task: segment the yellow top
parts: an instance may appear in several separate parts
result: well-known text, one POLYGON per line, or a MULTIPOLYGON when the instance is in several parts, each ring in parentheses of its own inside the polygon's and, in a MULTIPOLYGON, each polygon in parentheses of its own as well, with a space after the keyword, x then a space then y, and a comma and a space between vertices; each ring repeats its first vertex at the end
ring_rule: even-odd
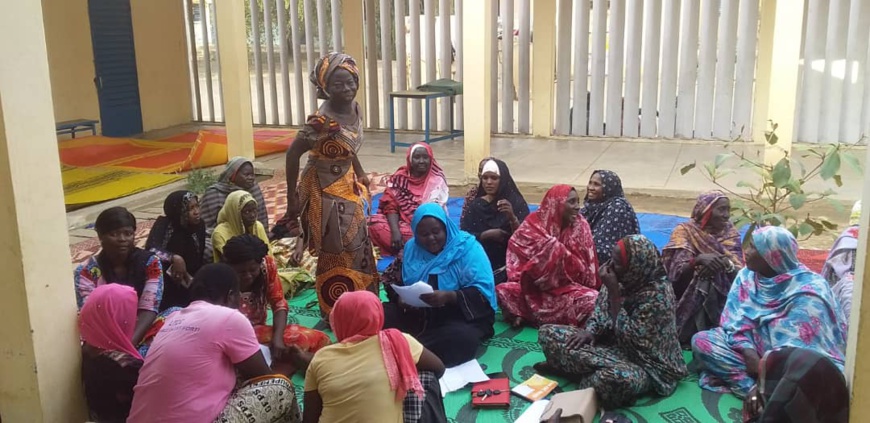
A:
MULTIPOLYGON (((339 343, 327 346, 317 352, 310 363, 305 377, 304 392, 318 391, 323 403, 323 410, 319 421, 334 423, 346 422, 361 423, 401 423, 403 419, 403 403, 396 401, 395 393, 391 390, 377 335, 355 344, 339 343)), ((403 334, 408 341, 413 360, 417 363, 424 347, 410 335, 403 334)))

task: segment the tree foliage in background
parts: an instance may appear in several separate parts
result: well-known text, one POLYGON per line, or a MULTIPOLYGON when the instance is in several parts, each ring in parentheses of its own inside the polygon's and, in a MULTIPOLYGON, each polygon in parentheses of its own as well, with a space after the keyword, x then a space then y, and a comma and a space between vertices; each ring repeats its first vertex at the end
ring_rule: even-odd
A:
POLYGON ((214 171, 207 169, 197 168, 190 171, 187 176, 187 180, 188 190, 199 196, 203 194, 208 187, 217 182, 218 176, 214 171))
POLYGON ((729 151, 717 155, 713 161, 703 163, 699 167, 697 161, 680 168, 683 175, 694 170, 700 172, 702 176, 730 195, 732 220, 738 228, 748 225, 750 231, 760 226, 772 225, 785 227, 800 239, 805 239, 838 229, 837 225, 825 217, 812 215, 801 211, 806 205, 827 200, 838 210, 843 210, 842 204, 832 199, 836 192, 832 186, 823 191, 812 191, 807 189, 807 183, 819 178, 837 187, 842 187, 842 172, 844 163, 860 174, 864 171, 855 155, 850 152, 852 146, 840 143, 827 145, 793 145, 795 152, 799 154, 801 160, 793 160, 790 152, 778 146, 777 124, 770 121, 770 129, 765 134, 767 148, 779 149, 784 156, 774 164, 765 164, 762 148, 752 157, 729 143, 724 148, 729 151), (721 182, 723 178, 742 169, 748 169, 758 176, 753 180, 741 180, 735 185, 746 190, 738 193, 721 182))

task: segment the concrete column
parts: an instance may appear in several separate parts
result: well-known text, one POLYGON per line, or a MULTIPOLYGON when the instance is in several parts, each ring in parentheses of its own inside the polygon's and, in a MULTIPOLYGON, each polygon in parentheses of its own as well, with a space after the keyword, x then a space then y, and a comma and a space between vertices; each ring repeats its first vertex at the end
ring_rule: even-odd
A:
POLYGON ((251 159, 255 158, 253 135, 251 85, 251 76, 248 64, 248 54, 245 9, 244 0, 216 0, 216 24, 220 62, 221 93, 224 105, 224 116, 227 135, 228 157, 241 156, 251 159))
POLYGON ((73 287, 63 195, 56 136, 41 1, 5 1, 0 3, 0 82, 0 268, 4 269, 3 288, 0 304, 5 323, 0 328, 0 417, 7 422, 55 422, 84 421, 86 416, 80 380, 79 337, 77 327, 77 310, 73 287))
POLYGON ((492 67, 491 58, 494 41, 491 36, 493 17, 493 9, 488 1, 471 0, 463 2, 462 36, 463 66, 467 71, 463 72, 463 90, 464 152, 465 174, 467 181, 477 180, 478 164, 485 157, 490 155, 491 122, 492 116, 491 95, 498 95, 491 90, 491 79, 497 70, 492 67))
POLYGON ((555 57, 556 18, 557 4, 556 0, 533 0, 532 43, 532 101, 533 105, 532 114, 532 134, 537 137, 550 137, 553 132, 553 120, 555 57))
MULTIPOLYGON (((863 212, 860 221, 859 239, 857 256, 855 282, 852 295, 852 304, 847 345, 845 373, 847 382, 850 386, 852 395, 850 414, 850 421, 861 422, 870 414, 870 301, 863 301, 863 286, 870 278, 870 212, 863 212)), ((870 200, 870 173, 864 172, 862 198, 870 200)), ((870 149, 866 155, 870 159, 870 149)))
MULTIPOLYGON (((367 105, 366 79, 364 37, 364 9, 362 0, 343 0, 341 3, 341 19, 344 35, 343 45, 345 54, 352 56, 356 60, 360 73, 359 77, 360 85, 356 99, 362 111, 364 122, 368 122, 367 105)), ((378 93, 372 93, 374 96, 378 93)))
POLYGON ((761 8, 755 97, 753 109, 753 140, 761 144, 765 139, 765 131, 769 128, 768 120, 777 123, 778 148, 768 148, 765 152, 765 160, 769 163, 778 161, 782 156, 784 151, 790 151, 794 140, 800 53, 804 14, 804 1, 785 1, 778 4, 777 0, 762 0, 761 8))

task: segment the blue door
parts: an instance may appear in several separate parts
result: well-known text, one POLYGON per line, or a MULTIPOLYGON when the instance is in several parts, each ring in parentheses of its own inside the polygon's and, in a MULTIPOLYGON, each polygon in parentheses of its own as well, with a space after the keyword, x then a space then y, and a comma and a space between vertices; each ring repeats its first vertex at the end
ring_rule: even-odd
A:
POLYGON ((131 15, 130 0, 88 0, 95 69, 95 82, 98 93, 103 136, 122 137, 142 133, 142 117, 131 15))

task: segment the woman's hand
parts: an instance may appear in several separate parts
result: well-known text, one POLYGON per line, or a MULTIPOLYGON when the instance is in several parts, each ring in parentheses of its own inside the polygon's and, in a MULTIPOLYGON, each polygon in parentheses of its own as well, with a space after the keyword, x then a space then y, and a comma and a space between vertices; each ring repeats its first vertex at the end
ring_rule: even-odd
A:
POLYGON ((516 218, 513 209, 512 205, 508 200, 502 199, 497 202, 498 211, 504 214, 512 220, 516 218))
POLYGON ((706 276, 712 275, 721 272, 725 270, 725 266, 720 259, 721 255, 717 254, 700 254, 695 259, 695 266, 700 268, 698 271, 699 275, 706 276))
POLYGON ((744 419, 749 418, 755 418, 759 416, 763 410, 763 402, 759 394, 757 386, 754 386, 749 392, 744 399, 743 404, 743 411, 744 419))
POLYGON ((436 290, 435 292, 420 295, 420 299, 424 302, 428 304, 433 307, 442 307, 446 305, 456 303, 457 295, 455 291, 436 290))
POLYGON ((395 231, 391 230, 391 247, 396 254, 403 250, 404 242, 401 231, 395 231))
POLYGON ((612 268, 611 264, 609 261, 599 267, 599 276, 604 286, 608 288, 608 291, 612 297, 614 295, 619 295, 619 289, 618 280, 616 275, 612 268))
POLYGON ((755 349, 743 349, 742 354, 743 358, 746 365, 747 370, 747 374, 752 378, 757 380, 758 376, 759 369, 760 357, 758 353, 755 349))
POLYGON ((304 255, 304 241, 302 237, 298 237, 295 244, 294 249, 289 258, 289 263, 293 266, 300 266, 302 262, 304 255))
POLYGON ((274 336, 270 344, 270 349, 272 356, 273 360, 281 360, 285 358, 289 358, 290 350, 285 344, 283 340, 280 336, 274 336))
POLYGON ((593 335, 589 332, 585 330, 579 330, 566 341, 565 348, 569 350, 575 350, 592 343, 593 339, 593 335))
POLYGON ((185 261, 180 255, 173 255, 171 259, 171 263, 169 275, 176 283, 182 283, 188 274, 185 261))
POLYGON ((370 190, 370 185, 371 181, 367 175, 363 174, 364 175, 359 175, 357 176, 358 182, 364 186, 367 190, 370 190))

